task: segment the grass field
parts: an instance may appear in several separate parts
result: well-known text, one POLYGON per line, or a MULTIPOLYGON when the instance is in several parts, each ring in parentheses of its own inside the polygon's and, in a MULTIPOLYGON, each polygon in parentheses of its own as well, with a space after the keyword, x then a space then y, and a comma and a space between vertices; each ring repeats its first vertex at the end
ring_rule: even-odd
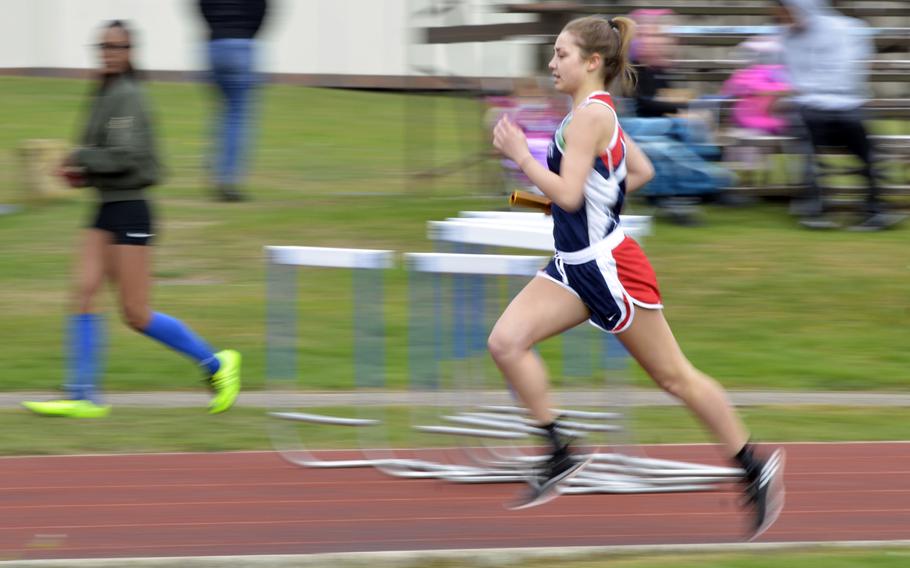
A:
MULTIPOLYGON (((264 90, 249 192, 254 200, 240 205, 212 203, 205 182, 209 106, 205 90, 197 84, 154 84, 151 89, 169 179, 156 192, 161 238, 156 249, 155 307, 184 319, 216 346, 234 346, 245 353, 245 382, 248 388, 264 387, 265 270, 262 245, 281 244, 385 248, 401 251, 433 250, 425 235, 425 223, 468 209, 501 208, 504 202, 494 163, 484 162, 435 179, 413 175, 472 157, 486 147, 478 108, 469 102, 442 98, 272 86, 264 90)), ((709 209, 704 227, 690 229, 661 224, 645 244, 660 279, 669 318, 691 360, 732 388, 906 390, 910 384, 910 230, 879 234, 810 233, 797 230, 780 205, 759 205, 748 209, 709 209)), ((73 249, 91 208, 91 196, 77 193, 70 200, 26 207, 20 214, 0 216, 0 390, 57 389, 63 374, 62 335, 73 249)), ((206 416, 204 409, 116 409, 106 421, 43 420, 20 411, 0 410, 0 455, 112 452, 271 450, 263 409, 240 407, 222 416, 206 416)), ((0 78, 0 203, 22 201, 16 150, 22 140, 34 138, 74 139, 88 85, 72 80, 0 78)), ((350 282, 345 274, 305 272, 301 280, 300 357, 315 390, 351 388, 351 339, 348 327, 350 282)), ((905 408, 758 407, 741 409, 756 437, 764 441, 910 440, 905 408)), ((751 554, 702 554, 639 556, 522 562, 523 567, 603 568, 795 566, 837 568, 906 566, 910 551, 901 548, 880 550, 829 549, 751 554)), ((198 389, 200 379, 190 363, 120 326, 109 296, 105 298, 111 339, 104 386, 111 390, 198 389)), ((386 277, 387 373, 390 383, 402 385, 407 374, 406 340, 407 300, 404 272, 392 270, 386 277)), ((677 408, 636 408, 632 426, 640 443, 707 442, 707 437, 687 413, 677 408)), ((315 427, 305 432, 312 448, 356 447, 353 432, 315 427)), ((402 444, 410 438, 405 410, 394 412, 389 442, 402 444)), ((628 212, 647 212, 633 201, 628 212)), ((427 566, 442 568, 458 564, 438 562, 427 566)))
MULTIPOLYGON (((457 214, 461 209, 502 208, 504 188, 498 185, 494 164, 484 163, 431 179, 411 175, 472 156, 484 146, 479 110, 470 102, 436 97, 269 86, 263 94, 248 204, 221 204, 210 201, 204 175, 209 110, 206 90, 195 84, 153 84, 151 90, 169 180, 156 190, 161 239, 156 249, 155 307, 184 319, 216 346, 233 346, 245 352, 245 382, 250 389, 263 386, 265 277, 262 246, 268 244, 344 246, 419 251, 434 248, 425 235, 425 221, 457 214)), ((875 234, 799 231, 779 205, 758 205, 745 209, 709 209, 704 227, 688 229, 660 223, 645 245, 660 279, 668 317, 691 360, 731 388, 906 390, 910 365, 910 229, 875 234)), ((90 210, 91 196, 76 194, 72 200, 25 208, 21 213, 0 217, 0 363, 4 372, 0 390, 51 389, 61 384, 63 365, 62 336, 72 252, 90 210)), ((23 139, 48 137, 72 139, 88 86, 72 80, 0 78, 0 167, 0 203, 19 200, 21 188, 16 171, 16 148, 23 139)), ((320 370, 311 387, 332 390, 351 386, 348 280, 344 273, 325 272, 301 280, 301 359, 307 368, 320 370)), ((192 364, 120 326, 108 295, 110 345, 105 387, 112 390, 193 389, 199 384, 192 364)), ((392 384, 402 384, 406 375, 406 295, 404 273, 395 270, 387 276, 387 372, 392 384)), ((633 201, 628 212, 646 211, 633 201)))
MULTIPOLYGON (((611 555, 607 558, 595 556, 587 559, 564 559, 557 556, 535 560, 525 560, 520 563, 495 563, 499 567, 545 568, 558 565, 562 568, 654 568, 670 566, 677 568, 765 568, 770 566, 781 567, 822 568, 896 568, 905 566, 910 558, 910 548, 867 549, 842 547, 829 547, 816 550, 792 551, 761 551, 738 553, 680 553, 651 555, 623 554, 611 555)), ((424 563, 423 568, 460 568, 465 565, 454 560, 424 563)))
MULTIPOLYGON (((262 408, 237 408, 223 415, 207 416, 203 408, 150 409, 119 407, 107 419, 82 421, 50 420, 28 415, 25 410, 0 410, 0 455, 49 455, 60 454, 272 450, 272 445, 267 427, 269 420, 262 408)), ((812 441, 890 441, 910 439, 910 429, 904 408, 801 407, 751 407, 740 410, 756 439, 765 442, 812 441)), ((364 433, 361 429, 310 425, 303 426, 297 431, 310 449, 358 448, 361 444, 373 447, 411 447, 418 441, 433 446, 460 442, 451 438, 418 438, 410 429, 411 416, 408 410, 399 408, 382 413, 388 428, 364 433)), ((713 441, 684 409, 676 408, 637 408, 632 411, 631 429, 634 433, 633 441, 644 443, 700 443, 713 441)), ((307 410, 343 416, 359 416, 352 409, 330 408, 307 410)))

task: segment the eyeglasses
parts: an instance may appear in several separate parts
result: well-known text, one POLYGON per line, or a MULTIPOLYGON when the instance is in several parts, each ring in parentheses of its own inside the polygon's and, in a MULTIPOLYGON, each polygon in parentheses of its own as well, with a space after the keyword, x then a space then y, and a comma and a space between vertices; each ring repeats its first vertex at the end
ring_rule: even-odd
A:
POLYGON ((127 50, 131 48, 131 44, 113 43, 99 43, 95 45, 98 49, 105 50, 127 50))

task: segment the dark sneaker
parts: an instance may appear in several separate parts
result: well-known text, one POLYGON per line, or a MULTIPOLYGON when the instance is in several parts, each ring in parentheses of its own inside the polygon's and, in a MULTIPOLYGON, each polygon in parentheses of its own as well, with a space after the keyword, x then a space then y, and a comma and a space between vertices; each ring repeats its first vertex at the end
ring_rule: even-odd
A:
POLYGON ((867 217, 857 224, 848 227, 848 231, 863 232, 868 232, 884 230, 892 227, 898 224, 905 219, 906 215, 895 213, 878 213, 867 217))
POLYGON ((800 226, 807 229, 814 230, 830 230, 839 228, 839 224, 827 217, 819 215, 817 216, 813 216, 803 217, 799 222, 800 226))
POLYGON ((222 184, 217 187, 215 191, 215 196, 218 201, 227 202, 239 202, 246 201, 248 198, 237 186, 229 184, 222 184))
POLYGON ((752 507, 753 517, 752 533, 749 540, 755 540, 765 532, 777 519, 783 509, 785 493, 783 479, 785 456, 783 450, 777 449, 762 466, 756 479, 747 486, 746 491, 748 505, 752 507))
POLYGON ((578 474, 592 461, 594 456, 593 452, 581 458, 573 455, 567 451, 559 455, 552 455, 540 465, 536 475, 528 481, 528 487, 512 502, 506 506, 511 510, 519 510, 544 504, 559 496, 559 485, 578 474))

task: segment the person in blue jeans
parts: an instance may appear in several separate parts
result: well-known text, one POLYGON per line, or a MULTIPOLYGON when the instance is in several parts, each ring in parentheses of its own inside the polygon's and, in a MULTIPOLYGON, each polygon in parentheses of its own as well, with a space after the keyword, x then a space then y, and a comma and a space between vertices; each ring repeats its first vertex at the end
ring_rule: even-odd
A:
POLYGON ((650 203, 657 206, 672 219, 683 224, 696 224, 692 202, 724 200, 723 189, 732 185, 735 179, 732 173, 718 163, 721 157, 720 148, 711 142, 711 127, 701 114, 716 115, 719 102, 709 98, 693 99, 693 93, 673 87, 672 58, 679 51, 676 42, 666 31, 674 15, 671 11, 662 9, 642 9, 632 12, 632 18, 639 24, 632 47, 632 60, 637 72, 636 89, 628 109, 634 116, 623 116, 623 130, 635 139, 653 164, 656 176, 640 194, 650 203))
POLYGON ((210 65, 210 78, 216 88, 221 107, 215 124, 215 147, 211 165, 216 198, 223 201, 241 201, 247 198, 240 188, 244 176, 249 150, 253 93, 258 81, 255 67, 256 51, 256 36, 261 28, 267 11, 267 0, 199 0, 199 8, 209 28, 208 54, 210 65))

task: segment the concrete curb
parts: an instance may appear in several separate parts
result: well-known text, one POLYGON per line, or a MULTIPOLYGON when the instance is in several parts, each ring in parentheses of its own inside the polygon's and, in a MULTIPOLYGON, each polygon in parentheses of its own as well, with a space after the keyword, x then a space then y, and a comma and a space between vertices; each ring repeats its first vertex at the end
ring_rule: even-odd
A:
MULTIPOLYGON (((324 407, 358 405, 397 406, 459 406, 465 404, 465 394, 447 391, 433 392, 392 391, 380 392, 307 392, 245 391, 239 396, 237 405, 249 407, 324 407)), ((728 391, 730 398, 736 406, 808 405, 843 406, 875 406, 910 407, 910 393, 858 392, 728 391)), ((559 403, 569 406, 587 406, 593 401, 604 401, 616 406, 679 406, 679 402, 662 391, 646 389, 622 389, 624 390, 558 392, 559 403)), ((105 401, 115 406, 159 408, 206 407, 210 396, 201 390, 197 392, 186 391, 111 393, 105 395, 105 401)), ((62 397, 61 392, 0 392, 0 408, 16 408, 25 400, 48 400, 62 397)), ((473 400, 482 400, 487 404, 511 404, 512 400, 506 390, 472 392, 473 400)))
POLYGON ((561 561, 616 556, 760 552, 836 549, 910 548, 910 540, 885 541, 785 542, 608 546, 600 547, 476 549, 415 551, 369 552, 292 555, 139 558, 0 561, 1 567, 44 568, 109 568, 127 566, 138 568, 241 568, 322 568, 329 566, 340 568, 418 568, 432 561, 447 561, 467 566, 486 567, 506 566, 517 567, 530 560, 557 559, 561 561))

